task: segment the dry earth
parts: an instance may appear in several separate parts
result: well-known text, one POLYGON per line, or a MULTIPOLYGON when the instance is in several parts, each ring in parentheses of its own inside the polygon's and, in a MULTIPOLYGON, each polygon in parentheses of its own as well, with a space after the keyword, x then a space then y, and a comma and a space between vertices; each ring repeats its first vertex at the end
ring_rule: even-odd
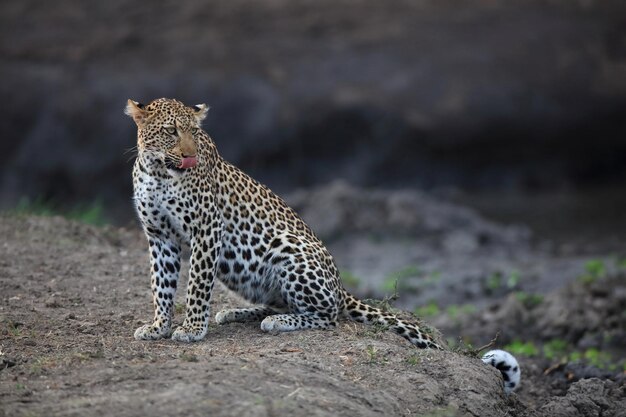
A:
MULTIPOLYGON (((203 415, 262 416, 356 415, 589 416, 626 416, 626 397, 623 374, 566 363, 544 373, 552 365, 543 359, 519 357, 525 380, 516 395, 504 396, 499 373, 472 356, 417 350, 394 334, 344 321, 336 330, 299 332, 276 335, 263 334, 256 324, 212 325, 205 341, 189 345, 169 341, 139 342, 132 339, 133 330, 151 317, 146 246, 138 228, 91 227, 55 217, 0 216, 0 295, 0 416, 68 416, 203 415)), ((484 341, 504 327, 503 341, 511 340, 514 333, 537 339, 560 336, 582 346, 609 332, 613 337, 608 345, 617 355, 624 352, 626 326, 623 308, 626 291, 623 275, 585 287, 574 285, 553 292, 540 307, 530 310, 510 297, 457 321, 458 329, 443 319, 437 322, 448 331, 484 341), (570 327, 562 316, 576 318, 570 327)), ((240 303, 219 287, 212 301, 213 311, 240 303)), ((486 223, 474 222, 475 230, 492 230, 494 236, 504 236, 486 223)))
MULTIPOLYGON (((74 223, 61 218, 0 217, 0 234, 3 238, 0 262, 0 280, 3 290, 0 302, 0 342, 3 365, 0 375, 0 415, 13 416, 59 415, 72 416, 194 415, 267 415, 420 415, 441 410, 461 415, 525 415, 524 407, 503 394, 498 373, 477 359, 452 353, 417 350, 393 334, 345 322, 335 330, 299 332, 274 336, 262 333, 256 324, 212 326, 204 342, 187 345, 166 341, 149 343, 133 341, 133 330, 151 316, 144 244, 138 231, 109 228, 100 229, 74 223)), ((219 290, 213 300, 214 309, 236 304, 232 297, 219 290)))

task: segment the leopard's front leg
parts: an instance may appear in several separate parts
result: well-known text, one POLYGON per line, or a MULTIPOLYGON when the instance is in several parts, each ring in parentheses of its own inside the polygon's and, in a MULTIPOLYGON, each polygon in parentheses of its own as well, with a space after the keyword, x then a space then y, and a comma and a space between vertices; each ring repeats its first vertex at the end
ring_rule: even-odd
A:
POLYGON ((221 245, 221 228, 216 215, 209 215, 204 224, 211 224, 207 229, 198 230, 192 238, 189 279, 187 291, 186 310, 186 317, 182 325, 176 329, 172 335, 172 339, 183 342, 191 342, 200 340, 207 334, 209 319, 209 304, 216 274, 221 245))
POLYGON ((174 304, 174 298, 180 271, 180 248, 179 244, 159 236, 148 236, 151 272, 151 287, 155 312, 153 323, 141 327, 136 330, 134 336, 138 340, 154 340, 169 337, 171 330, 171 321, 174 304))

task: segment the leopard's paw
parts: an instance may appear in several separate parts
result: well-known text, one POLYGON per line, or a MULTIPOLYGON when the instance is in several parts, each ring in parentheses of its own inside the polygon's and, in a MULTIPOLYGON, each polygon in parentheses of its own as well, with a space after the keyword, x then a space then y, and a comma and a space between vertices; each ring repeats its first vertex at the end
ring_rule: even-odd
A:
POLYGON ((167 328, 155 326, 154 324, 149 324, 139 327, 135 332, 133 337, 137 340, 156 340, 169 337, 169 329, 167 328))
POLYGON ((198 341, 203 339, 207 332, 207 328, 205 326, 201 327, 193 327, 189 325, 184 324, 179 327, 173 332, 172 337, 173 340, 186 343, 198 341))

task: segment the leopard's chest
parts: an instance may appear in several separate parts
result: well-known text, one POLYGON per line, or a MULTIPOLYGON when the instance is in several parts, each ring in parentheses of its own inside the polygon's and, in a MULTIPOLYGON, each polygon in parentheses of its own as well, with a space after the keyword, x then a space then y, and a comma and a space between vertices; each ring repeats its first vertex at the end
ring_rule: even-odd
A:
POLYGON ((202 199, 197 197, 192 186, 178 179, 161 178, 143 173, 140 173, 134 177, 134 200, 137 212, 144 228, 149 234, 164 235, 189 245, 194 229, 197 225, 199 214, 198 202, 202 199))

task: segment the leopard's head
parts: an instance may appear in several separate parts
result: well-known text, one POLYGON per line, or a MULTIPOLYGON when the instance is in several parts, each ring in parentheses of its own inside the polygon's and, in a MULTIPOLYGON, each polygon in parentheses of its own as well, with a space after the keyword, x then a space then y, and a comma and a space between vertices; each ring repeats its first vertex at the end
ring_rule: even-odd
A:
POLYGON ((197 165, 199 156, 198 151, 198 139, 205 135, 201 128, 201 123, 206 116, 208 107, 204 104, 189 107, 176 100, 162 98, 145 105, 129 99, 125 111, 127 115, 131 116, 137 125, 138 133, 137 150, 140 157, 149 164, 157 164, 162 165, 170 171, 180 173, 197 165))

